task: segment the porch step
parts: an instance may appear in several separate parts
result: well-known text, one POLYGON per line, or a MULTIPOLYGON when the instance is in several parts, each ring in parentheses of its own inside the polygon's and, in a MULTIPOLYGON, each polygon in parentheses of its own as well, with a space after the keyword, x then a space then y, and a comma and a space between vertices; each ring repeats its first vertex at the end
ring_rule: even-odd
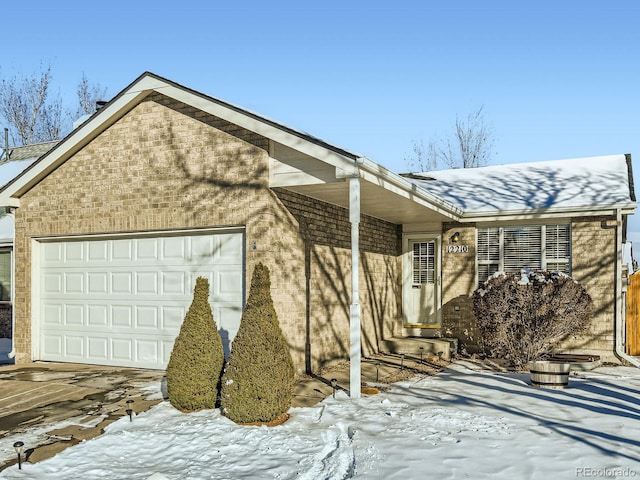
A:
POLYGON ((424 356, 431 355, 437 355, 448 361, 457 350, 457 339, 413 337, 394 337, 379 342, 378 348, 381 353, 388 353, 403 354, 418 358, 422 355, 424 356))

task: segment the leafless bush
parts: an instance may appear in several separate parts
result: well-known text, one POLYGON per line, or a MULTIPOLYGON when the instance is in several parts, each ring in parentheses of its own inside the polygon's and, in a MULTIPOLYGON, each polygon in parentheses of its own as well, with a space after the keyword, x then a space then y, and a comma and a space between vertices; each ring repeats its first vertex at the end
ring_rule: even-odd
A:
POLYGON ((580 334, 585 331, 591 318, 593 306, 592 301, 584 287, 570 277, 559 272, 538 271, 525 273, 497 273, 474 292, 473 297, 474 311, 481 334, 485 352, 492 357, 508 359, 515 367, 520 368, 550 351, 568 336, 580 334))

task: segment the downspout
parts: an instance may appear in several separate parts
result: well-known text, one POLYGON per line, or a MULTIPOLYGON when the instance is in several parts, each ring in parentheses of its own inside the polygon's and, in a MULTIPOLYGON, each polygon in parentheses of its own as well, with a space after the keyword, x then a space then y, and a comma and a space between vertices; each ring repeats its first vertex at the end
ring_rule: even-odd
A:
POLYGON ((625 343, 623 340, 623 330, 626 326, 625 317, 622 310, 627 307, 622 303, 622 222, 622 216, 621 209, 617 209, 616 226, 616 301, 615 324, 615 352, 617 356, 635 366, 640 368, 640 362, 636 359, 626 354, 625 349, 625 343))
POLYGON ((361 313, 359 301, 359 234, 360 212, 360 201, 361 191, 360 187, 359 166, 365 161, 361 158, 356 158, 355 163, 356 172, 349 179, 349 217, 351 225, 351 276, 352 292, 350 310, 350 397, 355 399, 360 398, 361 394, 361 313))
POLYGON ((12 306, 11 311, 12 333, 11 344, 13 349, 8 353, 8 358, 12 359, 16 356, 15 339, 15 307, 14 309, 15 301, 15 213, 14 209, 10 209, 6 215, 11 217, 12 221, 12 234, 13 244, 11 250, 11 302, 12 306))

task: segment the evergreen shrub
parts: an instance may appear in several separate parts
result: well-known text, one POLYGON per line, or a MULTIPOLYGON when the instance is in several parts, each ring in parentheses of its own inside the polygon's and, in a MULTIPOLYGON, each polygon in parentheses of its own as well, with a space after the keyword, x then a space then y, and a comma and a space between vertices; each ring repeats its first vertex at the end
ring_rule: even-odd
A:
POLYGON ((553 351, 563 339, 585 332, 591 319, 593 308, 592 300, 584 287, 567 275, 560 272, 540 271, 507 274, 499 272, 485 282, 473 293, 473 309, 481 335, 485 353, 492 357, 508 359, 516 368, 523 368, 527 363, 553 351))
POLYGON ((193 300, 182 324, 180 332, 175 341, 167 369, 167 388, 170 403, 176 408, 185 412, 215 408, 219 389, 219 382, 224 363, 224 354, 221 340, 208 299, 209 295, 209 283, 206 278, 200 277, 196 280, 193 300))
POLYGON ((236 423, 269 422, 277 419, 286 413, 291 406, 294 391, 295 371, 293 362, 288 346, 280 328, 270 291, 270 276, 268 268, 260 263, 254 268, 249 294, 238 332, 233 342, 231 352, 221 380, 221 409, 223 414, 236 423))

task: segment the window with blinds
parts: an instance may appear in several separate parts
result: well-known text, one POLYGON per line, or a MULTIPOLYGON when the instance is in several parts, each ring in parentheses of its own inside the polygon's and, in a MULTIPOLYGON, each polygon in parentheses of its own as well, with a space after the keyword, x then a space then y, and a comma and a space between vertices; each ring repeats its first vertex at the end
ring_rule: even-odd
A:
POLYGON ((571 258, 571 245, 570 224, 555 224, 553 225, 538 225, 480 228, 477 232, 477 267, 479 283, 484 282, 497 271, 517 272, 524 268, 534 270, 552 270, 570 274, 571 258))
POLYGON ((10 250, 0 250, 0 302, 11 302, 11 287, 12 269, 11 260, 12 256, 10 250))
POLYGON ((435 244, 434 240, 429 242, 417 242, 413 243, 413 284, 434 283, 435 277, 435 244))

